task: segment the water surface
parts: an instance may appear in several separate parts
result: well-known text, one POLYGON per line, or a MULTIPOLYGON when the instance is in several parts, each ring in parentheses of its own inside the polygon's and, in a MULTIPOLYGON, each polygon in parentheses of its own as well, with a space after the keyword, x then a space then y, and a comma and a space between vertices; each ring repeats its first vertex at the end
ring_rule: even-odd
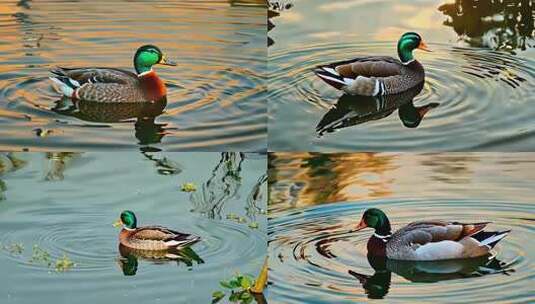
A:
POLYGON ((533 199, 532 173, 535 168, 534 154, 518 154, 508 155, 489 153, 473 154, 384 154, 380 153, 332 154, 293 154, 277 153, 269 159, 269 226, 270 286, 266 296, 271 303, 358 303, 382 299, 389 303, 528 303, 534 300, 531 286, 535 278, 533 245, 530 241, 535 235, 533 227, 535 207, 533 199), (437 262, 401 262, 368 258, 366 244, 373 231, 367 230, 352 232, 366 209, 371 207, 381 208, 388 215, 394 230, 415 220, 428 219, 456 220, 462 222, 492 221, 487 230, 513 229, 511 233, 495 247, 495 258, 437 262))
POLYGON ((299 1, 283 1, 271 10, 269 22, 269 37, 268 90, 270 135, 269 146, 272 151, 413 151, 456 150, 529 151, 535 149, 535 126, 532 119, 533 113, 535 71, 534 6, 533 1, 458 1, 452 2, 424 0, 412 1, 364 1, 299 1), (408 31, 419 32, 434 52, 430 53, 415 51, 415 57, 425 66, 426 80, 422 90, 413 96, 393 96, 386 101, 379 98, 350 98, 326 84, 312 73, 315 66, 366 55, 392 56, 397 58, 396 45, 401 34, 408 31), (413 111, 412 123, 407 124, 407 112, 413 111), (415 110, 431 106, 417 116, 415 110))
POLYGON ((0 150, 65 150, 140 149, 145 151, 166 150, 265 151, 267 138, 265 88, 266 52, 265 48, 266 16, 265 4, 260 1, 211 1, 108 1, 104 2, 78 1, 5 1, 0 8, 0 57, 0 150), (147 43, 156 45, 178 63, 177 67, 155 66, 155 70, 167 85, 167 102, 142 112, 134 105, 111 105, 93 104, 77 107, 61 99, 48 79, 50 69, 57 66, 76 67, 94 66, 119 68, 133 71, 132 60, 135 49, 147 43))
POLYGON ((210 303, 212 292, 220 289, 219 281, 233 276, 237 271, 256 276, 263 264, 266 254, 266 183, 265 172, 266 160, 264 155, 228 153, 122 153, 118 155, 111 153, 25 153, 0 155, 0 178, 2 182, 0 206, 0 266, 4 274, 0 280, 0 303, 71 303, 75 297, 79 303, 92 303, 112 300, 117 303, 210 303), (170 261, 157 256, 138 255, 119 249, 117 239, 119 231, 111 225, 126 208, 136 213, 139 225, 157 224, 200 236, 202 240, 194 245, 179 260, 170 261), (46 262, 31 262, 34 245, 48 252, 53 265, 49 268, 46 262), (56 272, 54 262, 65 255, 77 265, 65 272, 56 272), (180 185, 191 182, 197 186, 197 192, 180 192, 180 185), (257 223, 259 228, 251 228, 250 223, 257 223))

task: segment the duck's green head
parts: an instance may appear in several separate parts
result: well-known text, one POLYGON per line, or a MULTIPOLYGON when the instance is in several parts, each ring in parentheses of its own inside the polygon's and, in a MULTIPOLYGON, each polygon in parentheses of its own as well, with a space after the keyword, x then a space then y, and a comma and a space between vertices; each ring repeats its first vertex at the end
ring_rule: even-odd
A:
POLYGON ((391 227, 388 218, 385 213, 381 210, 376 208, 371 208, 366 210, 362 217, 360 222, 356 228, 356 231, 369 227, 374 229, 381 234, 390 234, 391 227))
POLYGON ((168 60, 164 53, 157 47, 153 45, 146 45, 139 47, 134 56, 134 66, 136 70, 137 74, 139 74, 150 71, 153 65, 159 64, 166 65, 176 66, 176 63, 168 60))
POLYGON ((413 49, 420 49, 426 51, 431 52, 423 40, 420 35, 414 32, 407 32, 402 35, 399 40, 397 45, 398 55, 400 59, 404 64, 414 59, 412 53, 413 49))
POLYGON ((114 224, 115 227, 122 226, 126 229, 136 229, 137 225, 137 220, 135 215, 132 211, 126 210, 121 213, 120 217, 114 224))

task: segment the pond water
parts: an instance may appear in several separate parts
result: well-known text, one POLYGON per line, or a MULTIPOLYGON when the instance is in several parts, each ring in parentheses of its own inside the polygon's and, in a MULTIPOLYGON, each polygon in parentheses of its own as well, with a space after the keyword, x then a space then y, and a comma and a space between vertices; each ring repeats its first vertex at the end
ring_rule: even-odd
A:
POLYGON ((72 303, 74 298, 79 303, 107 302, 111 299, 116 303, 209 303, 213 291, 220 290, 219 282, 233 276, 237 272, 257 276, 266 257, 267 241, 265 155, 226 153, 121 153, 120 157, 112 153, 54 153, 0 154, 1 197, 0 204, 0 266, 3 274, 0 280, 0 303, 72 303), (157 256, 138 255, 118 249, 119 230, 111 225, 122 211, 127 209, 135 212, 140 226, 156 224, 200 236, 202 240, 194 245, 180 259, 171 261, 157 256), (57 269, 56 262, 64 256, 74 263, 75 267, 57 269), (198 189, 194 192, 181 192, 181 185, 185 183, 194 183, 198 189))
POLYGON ((478 154, 365 154, 293 154, 277 153, 269 159, 269 226, 270 286, 266 296, 271 303, 360 303, 376 299, 384 299, 389 303, 527 303, 534 300, 531 286, 535 278, 535 248, 531 240, 535 235, 534 223, 535 219, 534 192, 530 177, 535 167, 534 154, 520 154, 508 155, 488 153, 478 154), (511 229, 511 233, 495 247, 495 258, 437 262, 403 262, 367 258, 366 244, 373 231, 369 229, 352 233, 366 208, 380 208, 387 214, 394 230, 413 221, 425 219, 439 219, 472 222, 491 221, 487 229, 491 231, 511 229))
POLYGON ((535 149, 535 130, 533 106, 535 99, 535 62, 534 1, 465 1, 419 0, 343 1, 282 1, 271 9, 269 22, 268 100, 269 104, 269 148, 274 151, 444 151, 461 150, 528 151, 535 149), (392 56, 397 58, 396 45, 401 34, 408 31, 418 32, 434 52, 415 51, 415 57, 425 67, 426 79, 423 88, 405 96, 393 96, 386 98, 363 98, 346 96, 325 83, 312 72, 316 66, 366 55, 392 56))
POLYGON ((266 39, 266 8, 262 0, 238 1, 224 0, 186 1, 108 1, 104 2, 78 1, 4 1, 0 9, 0 56, 0 150, 61 151, 65 150, 138 149, 145 151, 164 150, 261 151, 266 150, 267 132, 267 107, 265 99, 266 39), (167 85, 167 102, 142 111, 134 104, 92 104, 76 106, 61 99, 48 78, 50 69, 57 66, 74 67, 112 67, 133 71, 132 59, 137 47, 149 43, 157 46, 179 65, 175 67, 155 66, 155 70, 167 85))

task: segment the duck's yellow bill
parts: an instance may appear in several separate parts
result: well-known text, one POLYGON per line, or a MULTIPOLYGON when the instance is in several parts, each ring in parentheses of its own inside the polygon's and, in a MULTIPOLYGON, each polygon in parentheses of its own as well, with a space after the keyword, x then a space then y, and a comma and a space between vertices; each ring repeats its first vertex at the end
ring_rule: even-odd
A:
POLYGON ((174 62, 168 59, 166 55, 164 54, 161 59, 159 63, 159 64, 172 66, 176 66, 177 64, 174 62))
POLYGON ((417 48, 428 52, 432 52, 428 47, 426 43, 422 40, 421 39, 420 43, 417 48))
POLYGON ((122 221, 119 219, 113 223, 114 228, 115 227, 119 227, 122 226, 122 221))
POLYGON ((368 227, 368 226, 364 220, 365 219, 361 219, 361 220, 358 225, 354 231, 358 231, 368 227))

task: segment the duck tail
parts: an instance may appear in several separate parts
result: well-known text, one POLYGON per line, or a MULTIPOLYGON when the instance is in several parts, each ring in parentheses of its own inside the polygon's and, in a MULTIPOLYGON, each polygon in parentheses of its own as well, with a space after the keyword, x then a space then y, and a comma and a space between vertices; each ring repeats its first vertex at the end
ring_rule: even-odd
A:
POLYGON ((344 87, 350 85, 355 79, 346 78, 339 74, 332 66, 327 65, 325 66, 318 66, 314 71, 315 74, 328 84, 340 90, 344 87))
POLYGON ((167 246, 175 248, 183 248, 188 247, 199 241, 200 241, 200 237, 188 234, 180 234, 168 239, 164 241, 167 246))
POLYGON ((492 249, 496 244, 508 234, 511 230, 507 230, 505 231, 498 231, 492 232, 480 231, 473 235, 471 237, 479 241, 482 245, 487 246, 492 249))
POLYGON ((80 83, 77 81, 71 78, 66 74, 64 69, 62 68, 56 68, 51 70, 51 73, 55 75, 55 76, 49 78, 58 86, 60 90, 64 95, 68 97, 72 97, 75 91, 80 87, 80 83))

